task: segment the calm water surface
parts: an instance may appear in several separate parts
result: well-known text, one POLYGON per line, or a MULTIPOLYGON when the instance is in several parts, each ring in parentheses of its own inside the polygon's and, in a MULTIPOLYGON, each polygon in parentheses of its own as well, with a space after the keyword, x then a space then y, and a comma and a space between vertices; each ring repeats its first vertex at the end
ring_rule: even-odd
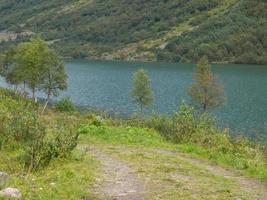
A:
MULTIPOLYGON (((129 96, 132 86, 132 74, 141 67, 146 69, 151 77, 155 100, 151 110, 156 112, 170 114, 178 109, 181 99, 190 100, 187 95, 187 89, 192 83, 192 76, 195 65, 162 63, 118 62, 80 61, 68 61, 66 66, 69 77, 69 89, 63 95, 68 96, 78 105, 93 107, 129 115, 137 111, 138 107, 132 102, 129 96)), ((224 126, 228 126, 243 131, 263 129, 267 123, 267 66, 249 65, 213 65, 213 72, 219 76, 226 89, 227 99, 226 105, 221 108, 217 109, 214 113, 219 120, 223 122, 224 126)))
MULTIPOLYGON (((178 110, 181 99, 190 100, 187 95, 187 89, 192 83, 193 70, 196 65, 161 63, 119 62, 83 61, 74 60, 66 62, 66 67, 69 78, 69 87, 67 91, 62 94, 62 96, 69 96, 78 106, 86 106, 129 115, 137 111, 138 107, 132 102, 129 96, 132 86, 132 74, 141 67, 147 70, 151 79, 154 92, 155 100, 151 110, 161 113, 169 114, 178 110)), ((221 108, 217 109, 214 113, 219 120, 222 121, 224 126, 228 126, 241 131, 252 132, 252 130, 262 130, 267 124, 267 66, 247 65, 213 65, 213 72, 219 76, 225 87, 227 98, 227 104, 221 108)))

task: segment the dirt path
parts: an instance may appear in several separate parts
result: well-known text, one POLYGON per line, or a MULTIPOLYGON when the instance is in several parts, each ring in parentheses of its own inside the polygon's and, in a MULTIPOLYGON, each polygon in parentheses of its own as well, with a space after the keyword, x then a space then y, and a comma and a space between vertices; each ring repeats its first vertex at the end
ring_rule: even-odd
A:
MULTIPOLYGON (((121 153, 127 155, 139 153, 140 150, 134 148, 126 149, 128 148, 112 147, 113 154, 105 150, 102 150, 98 147, 90 147, 84 146, 79 148, 86 152, 87 152, 96 157, 100 162, 102 166, 100 178, 96 180, 96 183, 92 191, 93 192, 102 199, 107 200, 145 200, 145 194, 149 195, 151 191, 147 191, 151 185, 147 182, 141 181, 146 179, 138 177, 141 175, 133 169, 137 169, 128 163, 118 159, 116 155, 121 153), (145 185, 147 186, 145 190, 145 185)), ((241 175, 241 173, 236 170, 224 168, 203 160, 193 158, 188 155, 174 151, 159 149, 153 149, 146 151, 146 154, 161 154, 182 160, 190 164, 207 171, 207 174, 211 174, 215 176, 222 177, 226 179, 232 180, 238 185, 237 192, 241 194, 243 191, 250 195, 249 199, 256 200, 267 200, 267 186, 263 183, 254 179, 248 178, 241 175)), ((184 177, 183 175, 179 175, 177 179, 181 181, 184 177)), ((243 198, 234 197, 235 200, 240 200, 243 198)), ((186 179, 183 184, 187 184, 186 179)), ((142 165, 140 162, 138 165, 142 165)), ((194 177, 190 177, 191 180, 194 177)))
POLYGON ((102 178, 98 179, 94 189, 94 192, 102 198, 106 200, 143 200, 143 192, 144 190, 142 182, 139 180, 138 176, 130 166, 126 163, 110 156, 106 154, 100 150, 96 148, 88 147, 81 147, 81 149, 93 155, 101 162, 103 174, 102 178))
POLYGON ((193 158, 185 154, 167 150, 157 149, 155 151, 162 154, 170 156, 174 156, 178 157, 183 160, 201 168, 205 169, 211 173, 217 176, 223 177, 227 179, 231 179, 236 181, 242 188, 242 190, 244 190, 248 191, 252 193, 256 193, 259 195, 258 196, 257 200, 267 200, 267 185, 257 180, 256 180, 242 176, 237 170, 227 169, 216 165, 212 165, 212 164, 206 161, 193 158))

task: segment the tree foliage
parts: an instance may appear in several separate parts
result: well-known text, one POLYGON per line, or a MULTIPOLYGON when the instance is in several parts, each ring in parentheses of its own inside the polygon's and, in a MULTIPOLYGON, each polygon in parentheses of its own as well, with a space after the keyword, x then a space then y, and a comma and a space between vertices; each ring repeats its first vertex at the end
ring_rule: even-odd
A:
POLYGON ((133 81, 133 89, 131 95, 134 101, 135 102, 140 105, 140 111, 142 115, 143 113, 143 109, 148 107, 151 106, 151 105, 153 101, 153 95, 151 85, 151 81, 147 73, 144 69, 140 69, 134 74, 133 81))
POLYGON ((55 51, 51 50, 48 53, 46 63, 46 67, 45 71, 43 75, 43 79, 39 87, 41 91, 43 91, 46 95, 47 93, 47 100, 44 107, 42 112, 44 112, 46 108, 46 107, 50 100, 52 96, 58 96, 60 91, 66 90, 67 88, 67 74, 66 74, 63 60, 59 58, 55 51))
POLYGON ((21 75, 28 86, 31 90, 32 92, 33 98, 37 103, 37 88, 42 84, 46 70, 46 61, 47 63, 49 49, 45 42, 40 39, 33 39, 29 42, 20 44, 18 47, 18 51, 16 57, 16 73, 21 75))
POLYGON ((205 111, 206 109, 210 108, 214 108, 222 105, 225 101, 224 90, 223 86, 219 81, 217 77, 215 77, 211 71, 211 66, 207 58, 203 57, 204 58, 201 58, 197 65, 196 72, 195 71, 194 77, 195 83, 190 87, 188 92, 194 102, 205 111))
POLYGON ((0 75, 5 78, 5 81, 9 84, 14 85, 18 85, 21 83, 22 79, 21 75, 18 72, 17 74, 16 61, 16 53, 17 51, 15 47, 13 46, 11 46, 2 56, 1 54, 0 63, 0 75))
POLYGON ((67 88, 67 76, 64 67, 64 63, 62 59, 58 56, 54 50, 50 48, 44 41, 39 38, 35 38, 28 42, 22 43, 15 47, 9 48, 1 58, 0 69, 1 75, 5 78, 7 82, 14 85, 18 85, 23 84, 25 89, 26 84, 32 93, 32 96, 35 102, 37 101, 37 90, 41 91, 47 94, 47 100, 43 110, 44 111, 48 103, 53 95, 56 96, 60 93, 59 92, 67 88))

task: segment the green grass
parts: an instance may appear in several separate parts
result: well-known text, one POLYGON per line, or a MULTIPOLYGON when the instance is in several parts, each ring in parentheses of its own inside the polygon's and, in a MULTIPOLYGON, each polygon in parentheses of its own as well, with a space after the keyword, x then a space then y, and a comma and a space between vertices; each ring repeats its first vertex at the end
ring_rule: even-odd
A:
POLYGON ((0 167, 1 170, 5 169, 5 172, 9 174, 12 178, 4 187, 14 187, 19 189, 22 193, 25 199, 44 200, 59 200, 57 199, 66 200, 74 200, 81 199, 85 197, 94 197, 90 190, 94 182, 97 171, 99 163, 95 159, 89 155, 76 150, 70 159, 58 160, 52 162, 49 167, 32 173, 27 174, 23 174, 23 172, 8 170, 10 168, 8 159, 3 155, 5 153, 1 152, 0 155, 1 160, 0 167))
MULTIPOLYGON (((146 189, 148 199, 164 199, 168 200, 182 199, 232 199, 236 197, 243 199, 256 199, 256 190, 255 193, 243 188, 233 179, 227 179, 222 175, 220 176, 212 173, 203 167, 190 162, 182 157, 175 156, 175 152, 185 152, 193 157, 206 159, 229 166, 234 164, 238 161, 238 157, 231 157, 235 160, 231 163, 227 163, 222 156, 212 158, 213 153, 202 147, 186 144, 179 145, 168 142, 155 131, 151 129, 119 126, 121 127, 96 126, 85 126, 79 130, 81 131, 80 143, 92 145, 100 149, 110 155, 131 164, 131 165, 139 175, 143 179, 147 181, 146 189), (165 150, 174 153, 174 155, 159 152, 156 150, 165 150)), ((264 170, 259 168, 258 170, 264 170)))
MULTIPOLYGON (((120 158, 132 163, 136 166, 137 171, 141 174, 142 177, 149 177, 149 190, 152 194, 151 195, 151 199, 177 199, 178 195, 182 199, 196 199, 196 197, 199 199, 207 199, 208 196, 210 200, 211 199, 228 199, 236 193, 235 189, 236 185, 233 181, 225 179, 222 177, 218 177, 208 173, 205 170, 191 164, 176 157, 167 156, 162 154, 158 154, 154 152, 146 152, 145 156, 137 152, 120 152, 120 158)), ((247 196, 244 194, 244 198, 247 196)))
MULTIPOLYGON (((175 144, 166 140, 156 131, 152 129, 135 127, 123 125, 119 126, 103 125, 84 125, 79 128, 80 134, 79 143, 84 145, 93 146, 102 150, 108 154, 130 163, 135 170, 144 180, 149 179, 149 183, 147 187, 149 199, 163 199, 174 200, 179 196, 183 199, 216 199, 230 199, 237 196, 243 199, 253 199, 256 192, 244 191, 240 192, 239 185, 234 181, 213 174, 200 166, 197 166, 180 157, 157 152, 157 150, 166 150, 169 152, 185 153, 196 159, 205 159, 209 162, 231 168, 240 169, 242 173, 249 176, 258 178, 267 182, 267 169, 263 161, 259 161, 242 155, 238 156, 234 154, 227 153, 223 154, 208 148, 205 148, 195 144, 175 144)), ((0 169, 11 175, 13 179, 4 187, 14 187, 20 189, 26 199, 81 199, 85 197, 97 198, 92 193, 92 187, 97 177, 101 177, 100 165, 92 155, 76 150, 69 159, 60 160, 54 160, 47 168, 25 175, 16 159, 12 159, 20 153, 13 151, 0 153, 0 169)), ((58 120, 67 114, 49 112, 50 119, 58 120)))
POLYGON ((228 152, 224 153, 216 151, 216 149, 209 148, 194 144, 175 144, 171 142, 167 141, 156 131, 152 129, 141 128, 133 127, 122 127, 124 126, 116 127, 100 126, 88 125, 80 128, 82 135, 80 139, 81 143, 94 144, 108 144, 140 148, 144 148, 144 151, 151 149, 164 149, 171 150, 183 153, 187 153, 196 158, 204 159, 210 161, 215 164, 222 165, 222 166, 234 168, 241 171, 245 175, 257 178, 267 183, 267 164, 266 160, 259 160, 263 157, 255 157, 250 155, 246 153, 234 153, 228 152))
POLYGON ((136 146, 141 147, 164 147, 169 148, 167 147, 173 146, 172 145, 166 142, 164 138, 160 136, 157 132, 149 129, 134 127, 129 126, 125 127, 122 126, 120 127, 96 126, 92 125, 87 125, 89 126, 84 126, 80 128, 80 132, 82 133, 81 140, 82 143, 86 143, 89 144, 92 142, 97 142, 112 144, 117 144, 130 146, 134 147, 136 146))
POLYGON ((267 183, 267 161, 265 160, 260 160, 259 158, 255 157, 249 157, 245 155, 240 154, 222 153, 218 152, 208 149, 192 144, 181 144, 183 145, 179 145, 179 151, 183 152, 184 153, 188 153, 198 158, 209 160, 216 164, 221 165, 227 167, 231 167, 241 171, 243 173, 242 174, 259 179, 267 183))

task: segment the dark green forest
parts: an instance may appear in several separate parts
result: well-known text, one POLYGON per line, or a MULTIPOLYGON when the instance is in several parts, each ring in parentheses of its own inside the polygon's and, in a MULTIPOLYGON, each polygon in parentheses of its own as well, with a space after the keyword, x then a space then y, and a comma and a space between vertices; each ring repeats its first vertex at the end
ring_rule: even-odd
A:
POLYGON ((10 44, 26 40, 34 34, 40 35, 64 57, 79 58, 102 59, 141 60, 188 62, 195 62, 205 55, 213 62, 248 63, 267 64, 267 0, 196 0, 192 1, 184 0, 111 0, 107 1, 101 0, 52 0, 48 1, 36 0, 0 0, 0 43, 1 51, 5 50, 10 44), (8 40, 1 40, 1 33, 8 37, 9 32, 16 35, 16 39, 8 40))

